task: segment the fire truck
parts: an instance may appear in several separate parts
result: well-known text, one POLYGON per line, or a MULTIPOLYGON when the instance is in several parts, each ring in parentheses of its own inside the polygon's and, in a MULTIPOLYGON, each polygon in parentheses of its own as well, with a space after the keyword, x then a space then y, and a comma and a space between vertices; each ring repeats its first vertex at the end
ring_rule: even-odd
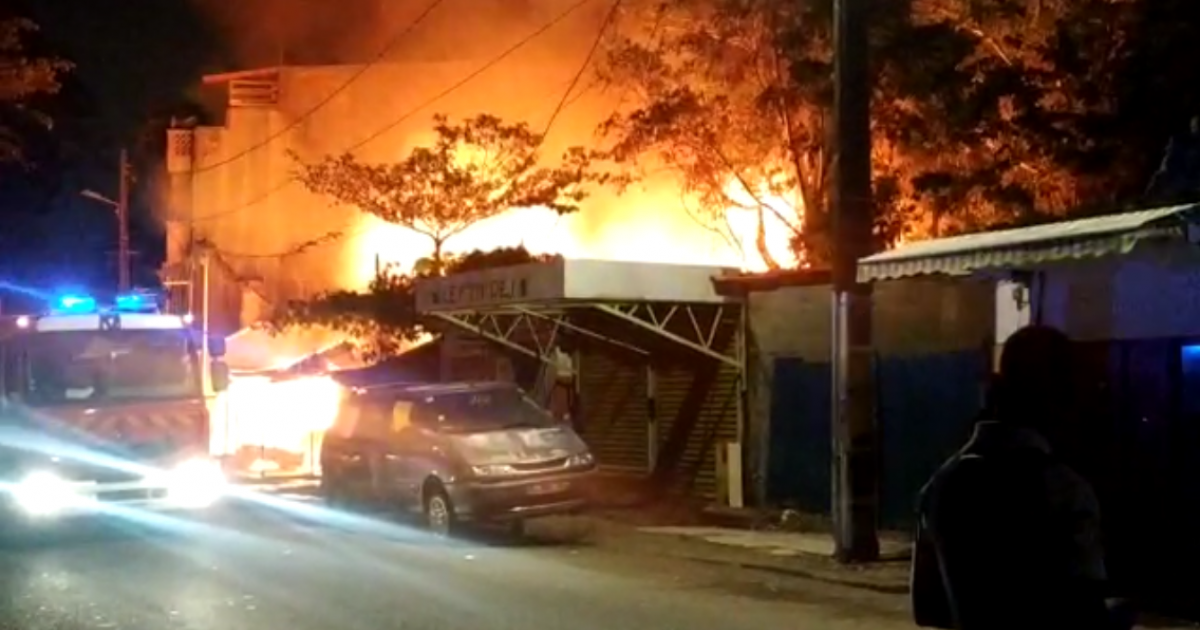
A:
POLYGON ((51 521, 78 514, 126 514, 130 511, 202 510, 217 504, 224 493, 225 478, 219 463, 210 456, 209 421, 202 370, 208 369, 213 392, 226 389, 230 373, 220 357, 224 354, 223 338, 203 339, 192 329, 190 317, 160 313, 156 296, 146 293, 119 295, 109 306, 87 295, 61 295, 46 315, 11 318, 0 342, 0 527, 51 521), (204 348, 214 360, 203 366, 204 348))

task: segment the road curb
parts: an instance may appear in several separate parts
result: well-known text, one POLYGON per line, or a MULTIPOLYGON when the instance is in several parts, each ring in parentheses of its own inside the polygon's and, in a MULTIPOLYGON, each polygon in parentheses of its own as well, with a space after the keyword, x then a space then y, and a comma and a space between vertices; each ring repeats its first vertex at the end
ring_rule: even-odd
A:
POLYGON ((706 564, 720 566, 730 566, 745 570, 757 571, 790 577, 795 577, 885 594, 896 595, 907 595, 910 591, 908 585, 888 584, 880 584, 828 575, 820 572, 791 567, 785 567, 763 563, 725 560, 695 556, 678 556, 687 560, 706 564))
MULTIPOLYGON (((910 591, 907 581, 900 583, 894 581, 880 582, 839 575, 833 571, 783 565, 764 561, 757 561, 743 557, 721 557, 717 555, 702 555, 696 551, 664 554, 674 557, 710 565, 723 566, 812 580, 884 594, 899 595, 907 595, 910 591)), ((643 532, 637 527, 615 520, 602 517, 598 520, 634 535, 666 538, 690 545, 706 546, 712 549, 720 549, 729 554, 736 553, 736 547, 728 547, 689 536, 674 534, 654 534, 643 532)), ((810 554, 800 554, 796 556, 802 563, 806 558, 809 562, 826 562, 831 560, 825 556, 810 554)))

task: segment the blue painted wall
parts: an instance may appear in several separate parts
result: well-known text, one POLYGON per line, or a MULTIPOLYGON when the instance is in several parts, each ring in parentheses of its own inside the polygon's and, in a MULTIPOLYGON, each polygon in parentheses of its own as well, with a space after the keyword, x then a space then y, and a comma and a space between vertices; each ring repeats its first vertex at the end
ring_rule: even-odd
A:
POLYGON ((811 513, 828 513, 831 503, 831 433, 830 420, 831 370, 828 362, 811 362, 795 358, 774 360, 771 398, 769 456, 767 467, 768 503, 782 505, 811 513))
POLYGON ((912 523, 917 493, 935 470, 966 441, 981 406, 981 383, 987 367, 986 358, 981 351, 961 351, 920 356, 885 358, 877 363, 878 414, 880 422, 882 445, 882 515, 885 526, 907 526, 912 523))
MULTIPOLYGON (((882 437, 882 515, 885 526, 902 527, 911 524, 916 494, 932 472, 965 441, 980 406, 980 382, 986 368, 986 358, 979 350, 880 359, 877 365, 878 414, 882 437)), ((828 514, 831 500, 830 364, 826 362, 811 362, 790 357, 774 360, 768 471, 768 502, 814 513, 828 514)))

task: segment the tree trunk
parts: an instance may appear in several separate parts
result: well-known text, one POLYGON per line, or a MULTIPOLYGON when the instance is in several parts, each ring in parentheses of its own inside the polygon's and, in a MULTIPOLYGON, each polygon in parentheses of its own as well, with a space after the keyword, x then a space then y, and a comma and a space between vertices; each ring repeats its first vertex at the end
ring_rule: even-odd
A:
POLYGON ((443 253, 444 239, 434 238, 434 250, 430 257, 432 262, 433 272, 435 276, 442 276, 445 272, 445 267, 443 257, 443 253))
POLYGON ((765 211, 760 205, 757 212, 756 231, 756 248, 760 256, 764 263, 771 272, 780 269, 780 265, 770 251, 766 235, 765 220, 765 211))

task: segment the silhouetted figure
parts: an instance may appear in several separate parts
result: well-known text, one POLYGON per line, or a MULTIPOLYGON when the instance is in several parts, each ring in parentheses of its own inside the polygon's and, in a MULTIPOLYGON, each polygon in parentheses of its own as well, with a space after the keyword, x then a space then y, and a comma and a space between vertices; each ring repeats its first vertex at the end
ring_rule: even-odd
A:
POLYGON ((933 476, 920 495, 918 539, 913 561, 912 592, 915 620, 919 626, 963 630, 1029 630, 1061 628, 1076 630, 1129 627, 1130 623, 1111 613, 1106 603, 1106 573, 1100 538, 1099 510, 1091 485, 1056 457, 1052 445, 1069 429, 1073 413, 1072 346, 1066 335, 1052 328, 1031 326, 1016 332, 1004 346, 998 378, 983 420, 979 421, 969 442, 933 476))
POLYGON ((1191 119, 1187 133, 1178 135, 1170 139, 1165 150, 1162 163, 1152 178, 1146 192, 1147 197, 1165 202, 1188 201, 1200 196, 1200 115, 1191 119))

